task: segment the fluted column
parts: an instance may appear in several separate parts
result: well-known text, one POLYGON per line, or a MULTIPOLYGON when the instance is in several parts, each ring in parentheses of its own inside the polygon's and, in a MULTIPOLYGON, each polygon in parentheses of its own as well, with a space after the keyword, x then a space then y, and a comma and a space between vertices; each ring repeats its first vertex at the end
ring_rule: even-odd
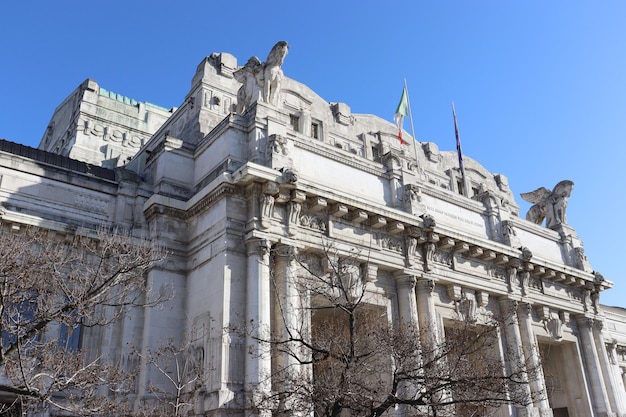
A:
POLYGON ((529 383, 534 406, 538 408, 542 417, 551 417, 553 413, 549 405, 543 372, 539 356, 537 340, 532 328, 532 306, 528 303, 522 303, 519 307, 518 311, 519 315, 518 318, 523 351, 525 355, 527 368, 533 371, 534 378, 529 383))
POLYGON ((578 326, 581 349, 585 359, 585 373, 587 374, 593 400, 593 409, 598 417, 614 416, 611 410, 605 384, 602 375, 599 355, 594 340, 592 328, 594 320, 584 316, 580 316, 575 320, 578 326))
MULTIPOLYGON (((518 321, 517 307, 518 303, 507 298, 501 298, 500 303, 501 309, 507 318, 504 328, 504 332, 506 351, 506 355, 508 359, 507 366, 512 373, 522 373, 523 380, 527 381, 526 370, 522 348, 522 339, 518 321)), ((522 394, 526 401, 530 403, 532 397, 530 387, 527 383, 521 387, 525 390, 522 394)), ((517 416, 533 415, 533 407, 529 405, 522 410, 518 410, 517 416)))
POLYGON ((269 394, 271 390, 270 324, 270 266, 269 262, 270 248, 270 241, 255 239, 247 243, 247 256, 246 307, 246 345, 248 352, 245 359, 245 386, 248 405, 254 408, 259 407, 259 416, 271 416, 271 411, 258 402, 265 395, 269 394))
POLYGON ((602 331, 604 325, 602 321, 596 320, 593 327, 593 332, 592 332, 599 358, 602 372, 604 376, 604 381, 611 407, 617 416, 621 417, 626 416, 626 405, 624 401, 623 386, 619 378, 617 373, 614 369, 614 365, 610 363, 602 331))

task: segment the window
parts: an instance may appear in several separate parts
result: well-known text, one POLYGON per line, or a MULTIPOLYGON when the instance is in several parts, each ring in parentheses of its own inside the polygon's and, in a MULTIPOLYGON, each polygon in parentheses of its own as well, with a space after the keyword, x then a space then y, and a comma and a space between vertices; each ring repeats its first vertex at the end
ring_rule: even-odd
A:
POLYGON ((311 125, 311 137, 315 139, 319 139, 319 123, 313 122, 311 125))
POLYGON ((295 132, 299 131, 299 120, 300 118, 296 115, 291 114, 290 117, 290 124, 294 130, 295 132))
POLYGON ((464 190, 463 182, 462 179, 458 179, 457 182, 457 189, 459 194, 464 195, 465 195, 464 190))
POLYGON ((377 162, 380 162, 381 158, 380 157, 380 151, 378 146, 372 146, 371 149, 372 155, 372 159, 377 162))

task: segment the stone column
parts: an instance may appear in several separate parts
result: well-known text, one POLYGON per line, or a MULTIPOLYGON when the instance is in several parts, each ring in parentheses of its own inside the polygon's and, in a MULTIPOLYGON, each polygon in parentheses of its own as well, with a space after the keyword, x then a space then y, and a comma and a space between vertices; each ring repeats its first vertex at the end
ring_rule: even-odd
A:
POLYGON ((402 273, 395 274, 395 278, 398 296, 398 303, 400 324, 405 327, 408 331, 413 332, 418 336, 419 326, 418 319, 417 302, 415 292, 415 288, 417 281, 415 276, 402 273))
POLYGON ((271 390, 271 381, 270 332, 270 266, 269 262, 270 248, 270 241, 255 239, 247 242, 246 312, 246 342, 247 354, 245 360, 245 385, 247 406, 257 408, 260 416, 270 416, 271 412, 264 403, 258 404, 264 396, 269 394, 271 390))
POLYGON ((607 388, 607 392, 611 407, 617 416, 622 417, 626 416, 626 405, 624 401, 623 386, 621 381, 619 380, 618 375, 614 369, 614 365, 610 362, 607 351, 602 332, 604 323, 600 320, 595 320, 593 328, 593 336, 598 354, 605 385, 607 388))
POLYGON ((433 348, 433 343, 437 344, 440 340, 440 334, 433 294, 435 283, 433 280, 421 278, 417 282, 417 295, 416 299, 417 303, 417 311, 419 327, 421 329, 422 337, 422 342, 427 349, 433 348))
MULTIPOLYGON (((526 381, 525 367, 525 363, 523 359, 522 343, 522 339, 518 321, 517 308, 517 302, 507 298, 501 298, 500 305, 502 311, 508 318, 503 329, 505 338, 506 354, 508 358, 507 367, 510 372, 516 373, 521 372, 524 379, 526 381)), ((529 404, 528 406, 522 409, 517 406, 517 417, 532 415, 535 410, 533 406, 529 404)), ((527 402, 531 402, 531 392, 529 384, 525 384, 523 388, 525 392, 523 394, 527 402)))
MULTIPOLYGON (((435 286, 435 281, 429 279, 421 278, 417 282, 417 295, 418 319, 423 359, 426 363, 434 359, 439 352, 439 348, 443 337, 443 329, 437 314, 433 294, 435 286)), ((448 416, 454 415, 454 405, 441 406, 434 406, 438 410, 437 415, 448 416)), ((449 402, 451 394, 449 390, 442 390, 438 401, 441 403, 449 402)), ((428 378, 427 374, 424 378, 428 378)))
MULTIPOLYGON (((400 325, 403 327, 402 331, 406 331, 409 337, 419 338, 419 328, 417 306, 415 291, 416 277, 412 275, 408 275, 404 273, 398 273, 394 275, 397 289, 399 318, 400 325)), ((400 398, 414 395, 415 391, 413 384, 406 383, 398 388, 398 394, 400 398)), ((399 405, 396 416, 403 417, 410 414, 410 407, 406 405, 399 405)))
POLYGON ((592 402, 593 408, 597 416, 602 417, 614 416, 611 410, 606 388, 602 374, 599 355, 594 340, 592 327, 594 319, 583 316, 578 316, 576 320, 579 332, 581 348, 584 358, 585 374, 587 375, 591 391, 593 401, 592 402))
MULTIPOLYGON (((307 369, 299 364, 309 358, 303 356, 308 352, 303 352, 300 343, 292 340, 299 339, 308 340, 310 328, 305 320, 303 306, 307 301, 301 299, 296 273, 296 262, 295 258, 297 251, 295 247, 286 245, 277 245, 274 250, 274 269, 272 293, 272 324, 277 340, 286 342, 276 346, 275 361, 273 368, 274 382, 273 390, 280 392, 290 392, 293 382, 302 383, 303 378, 308 378, 307 369)), ((291 415, 298 415, 298 410, 293 410, 288 398, 285 403, 278 404, 279 411, 291 415)))
POLYGON ((529 383, 534 405, 539 411, 541 417, 551 417, 553 414, 549 405, 543 372, 538 351, 538 344, 532 328, 532 306, 528 303, 522 303, 519 307, 518 312, 518 316, 522 346, 526 361, 527 370, 529 369, 534 373, 534 377, 529 383))

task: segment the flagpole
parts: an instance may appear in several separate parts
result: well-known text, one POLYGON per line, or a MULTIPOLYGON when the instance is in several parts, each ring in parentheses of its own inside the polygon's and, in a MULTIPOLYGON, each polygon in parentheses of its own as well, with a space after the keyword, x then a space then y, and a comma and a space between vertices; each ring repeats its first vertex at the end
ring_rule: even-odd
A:
POLYGON ((465 172, 463 162, 462 155, 462 151, 458 126, 455 109, 454 102, 452 102, 452 108, 454 123, 456 142, 457 152, 458 156, 459 168, 461 172, 463 189, 462 192, 465 196, 469 196, 469 193, 467 189, 467 185, 465 172))
POLYGON ((404 78, 404 87, 406 92, 407 98, 407 102, 409 115, 411 127, 411 132, 413 140, 413 145, 416 165, 417 165, 418 157, 416 143, 417 140, 415 136, 413 120, 410 102, 410 100, 406 78, 404 78))

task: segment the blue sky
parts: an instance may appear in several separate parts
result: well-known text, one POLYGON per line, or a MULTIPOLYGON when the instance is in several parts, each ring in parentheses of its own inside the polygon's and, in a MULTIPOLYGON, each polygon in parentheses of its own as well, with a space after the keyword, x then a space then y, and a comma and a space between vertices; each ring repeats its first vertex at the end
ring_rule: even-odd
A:
POLYGON ((130 97, 168 107, 177 106, 183 101, 198 62, 213 52, 230 52, 243 63, 254 54, 263 59, 277 40, 286 40, 292 46, 283 66, 286 75, 306 84, 326 100, 346 102, 354 113, 372 113, 391 121, 406 77, 408 85, 417 139, 436 142, 442 150, 454 150, 454 133, 450 105, 455 102, 464 154, 481 162, 490 171, 506 175, 524 215, 528 206, 518 195, 543 186, 551 188, 563 178, 576 183, 568 207, 568 220, 585 243, 586 253, 593 267, 616 285, 601 296, 604 304, 626 306, 626 280, 618 250, 626 231, 622 215, 626 201, 623 162, 625 152, 626 90, 626 2, 614 0, 594 2, 576 0, 480 1, 455 0, 429 1, 317 1, 313 2, 271 1, 76 1, 5 1, 0 8, 0 137, 37 147, 55 107, 86 78, 94 78, 102 87, 130 97))

